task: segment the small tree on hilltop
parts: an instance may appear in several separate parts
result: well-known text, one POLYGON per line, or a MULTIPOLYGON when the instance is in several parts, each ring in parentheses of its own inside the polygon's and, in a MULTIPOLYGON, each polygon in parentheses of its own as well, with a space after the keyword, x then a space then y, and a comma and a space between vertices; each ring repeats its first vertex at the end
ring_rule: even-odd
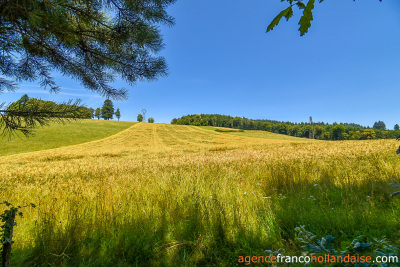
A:
POLYGON ((142 114, 138 114, 137 119, 138 122, 142 122, 143 120, 143 115, 142 114))
POLYGON ((103 120, 108 120, 113 119, 114 109, 114 107, 113 103, 110 99, 106 99, 104 102, 103 106, 101 110, 101 117, 105 119, 103 120))
POLYGON ((118 121, 119 121, 121 116, 120 111, 120 110, 118 107, 115 113, 116 118, 117 116, 118 121))
POLYGON ((149 119, 148 117, 148 122, 150 123, 154 123, 154 118, 150 117, 149 119))
POLYGON ((399 124, 395 124, 394 129, 396 131, 400 129, 400 128, 399 124))
POLYGON ((95 111, 95 117, 99 120, 101 116, 101 109, 99 108, 98 107, 95 111))

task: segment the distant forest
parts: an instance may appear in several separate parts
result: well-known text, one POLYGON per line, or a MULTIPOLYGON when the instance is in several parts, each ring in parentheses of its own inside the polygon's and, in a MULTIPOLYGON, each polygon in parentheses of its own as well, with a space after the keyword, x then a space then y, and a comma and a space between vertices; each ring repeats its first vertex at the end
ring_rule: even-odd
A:
POLYGON ((386 139, 395 138, 400 132, 398 124, 395 125, 394 130, 387 130, 385 123, 381 121, 375 122, 374 127, 372 128, 353 123, 335 123, 331 124, 322 122, 305 123, 305 122, 298 123, 269 120, 254 120, 243 117, 234 117, 226 115, 212 114, 195 114, 181 117, 181 118, 174 118, 171 123, 181 125, 207 126, 222 127, 247 130, 260 130, 298 137, 309 138, 324 140, 356 140, 379 139, 386 139))

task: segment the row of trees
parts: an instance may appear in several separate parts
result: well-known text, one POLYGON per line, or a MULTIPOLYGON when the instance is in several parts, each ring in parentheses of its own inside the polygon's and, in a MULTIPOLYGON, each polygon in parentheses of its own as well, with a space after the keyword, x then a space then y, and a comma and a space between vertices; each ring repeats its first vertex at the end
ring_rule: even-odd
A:
POLYGON ((261 130, 298 137, 311 138, 313 135, 315 139, 326 140, 355 140, 378 139, 383 139, 394 138, 400 134, 399 125, 395 125, 394 130, 386 130, 385 122, 379 121, 375 123, 373 128, 365 127, 361 125, 353 123, 335 123, 331 124, 322 122, 314 122, 313 124, 302 122, 303 123, 284 122, 272 120, 253 120, 243 117, 234 117, 225 115, 213 114, 195 114, 181 117, 182 118, 174 118, 171 123, 174 124, 186 125, 205 126, 224 127, 247 130, 261 130))
POLYGON ((109 99, 106 99, 103 104, 102 108, 97 108, 94 113, 93 117, 100 119, 100 117, 104 119, 104 120, 108 120, 113 119, 114 114, 115 115, 119 122, 121 115, 119 107, 114 113, 114 106, 113 102, 109 99))
MULTIPOLYGON (((141 114, 138 114, 137 119, 138 122, 143 122, 144 118, 145 117, 141 114)), ((148 119, 148 123, 154 123, 155 120, 153 119, 155 118, 149 117, 148 119)))

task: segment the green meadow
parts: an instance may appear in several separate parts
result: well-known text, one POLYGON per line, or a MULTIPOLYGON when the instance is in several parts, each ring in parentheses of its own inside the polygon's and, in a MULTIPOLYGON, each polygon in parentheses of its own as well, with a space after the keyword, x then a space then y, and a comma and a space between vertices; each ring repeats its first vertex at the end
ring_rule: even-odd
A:
POLYGON ((54 122, 50 123, 50 127, 39 127, 33 132, 34 136, 28 138, 21 134, 10 139, 7 139, 7 136, 3 138, 0 143, 0 156, 36 151, 78 144, 104 138, 117 133, 135 124, 131 122, 103 121, 105 120, 80 120, 63 124, 54 122))

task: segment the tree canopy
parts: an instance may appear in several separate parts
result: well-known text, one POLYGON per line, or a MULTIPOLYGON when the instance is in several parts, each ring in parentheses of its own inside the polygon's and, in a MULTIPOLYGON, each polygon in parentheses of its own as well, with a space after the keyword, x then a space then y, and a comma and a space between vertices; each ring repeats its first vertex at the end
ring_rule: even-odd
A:
POLYGON ((377 121, 379 122, 375 122, 373 126, 374 129, 383 130, 387 129, 386 128, 386 124, 382 121, 377 121))
MULTIPOLYGON (((285 1, 289 3, 289 7, 281 11, 271 22, 267 28, 267 33, 275 28, 274 27, 278 25, 283 17, 288 21, 293 17, 294 13, 293 8, 297 8, 302 11, 302 15, 299 21, 299 27, 300 35, 302 36, 307 33, 311 26, 311 22, 313 19, 313 11, 315 7, 315 3, 321 3, 325 0, 308 0, 306 3, 306 0, 281 0, 281 2, 285 2, 285 1)), ((381 2, 383 0, 378 0, 381 2)))
POLYGON ((120 110, 118 107, 115 113, 116 116, 119 122, 121 115, 120 110))
POLYGON ((40 85, 53 91, 59 91, 51 72, 55 70, 78 81, 87 89, 97 92, 103 96, 116 99, 125 98, 128 94, 124 88, 114 88, 111 84, 118 76, 132 86, 137 80, 153 80, 158 77, 166 74, 167 68, 164 58, 154 55, 163 48, 162 38, 157 27, 159 23, 169 25, 173 24, 173 18, 168 15, 164 9, 175 0, 108 0, 104 1, 96 0, 74 1, 70 0, 58 1, 12 0, 0 2, 0 46, 2 50, 0 57, 0 72, 5 77, 0 77, 0 92, 7 90, 15 90, 18 82, 40 80, 40 85))
POLYGON ((109 99, 106 99, 101 109, 101 117, 105 119, 103 120, 108 120, 113 119, 114 111, 114 106, 113 102, 109 99))
POLYGON ((99 120, 101 116, 101 109, 100 108, 96 108, 94 115, 94 117, 98 119, 99 120))
POLYGON ((373 129, 354 123, 337 123, 335 122, 331 124, 323 122, 313 122, 312 126, 309 122, 303 122, 297 123, 286 121, 280 121, 264 119, 253 120, 245 117, 235 117, 226 115, 214 114, 194 114, 172 119, 171 124, 185 125, 204 126, 222 127, 246 130, 259 130, 288 135, 296 137, 311 138, 314 132, 314 139, 325 140, 355 140, 378 139, 387 139, 394 138, 400 134, 400 130, 373 129))
MULTIPOLYGON (((87 89, 98 93, 106 98, 121 99, 128 97, 125 88, 115 88, 111 85, 115 79, 119 78, 133 86, 137 81, 154 80, 167 74, 167 66, 163 57, 156 55, 164 47, 158 25, 173 25, 174 19, 166 13, 166 8, 176 0, 93 0, 75 1, 71 0, 53 1, 21 0, 0 1, 0 74, 0 92, 16 90, 21 81, 38 81, 41 86, 53 92, 61 90, 53 78, 53 70, 76 80, 87 89)), ((45 105, 40 107, 26 106, 20 101, 23 111, 6 112, 7 104, 0 105, 0 130, 10 133, 19 130, 28 135, 44 117, 49 117, 64 111, 45 105)), ((64 112, 75 112, 70 109, 64 112)))

